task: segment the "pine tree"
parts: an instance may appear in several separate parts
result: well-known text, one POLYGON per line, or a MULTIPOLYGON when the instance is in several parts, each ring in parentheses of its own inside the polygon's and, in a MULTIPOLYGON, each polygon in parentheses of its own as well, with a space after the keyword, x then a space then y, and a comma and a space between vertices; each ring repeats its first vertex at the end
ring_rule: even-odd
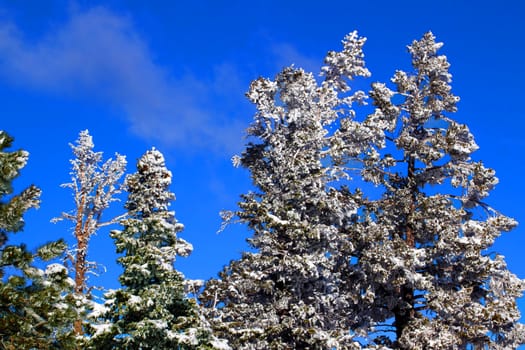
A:
POLYGON ((525 288, 525 283, 508 270, 502 256, 489 250, 501 232, 510 231, 517 223, 483 202, 498 181, 493 170, 472 159, 471 155, 478 148, 467 126, 454 121, 451 117, 459 100, 451 91, 451 75, 446 57, 437 53, 441 46, 430 32, 408 47, 412 58, 413 72, 397 71, 392 79, 394 90, 381 83, 374 84, 371 94, 376 110, 363 124, 385 130, 384 144, 364 156, 362 176, 382 189, 381 195, 363 203, 360 219, 349 228, 353 249, 353 292, 364 307, 361 311, 363 322, 359 330, 363 348, 424 349, 514 349, 525 342, 525 327, 518 322, 520 314, 515 301, 525 288))
POLYGON ((73 321, 77 316, 74 306, 74 300, 71 296, 73 281, 68 277, 67 270, 62 264, 52 263, 43 270, 36 266, 37 259, 41 261, 48 261, 62 255, 67 245, 61 240, 46 244, 37 249, 36 253, 30 253, 25 244, 13 245, 8 244, 8 234, 22 231, 24 226, 23 216, 26 211, 39 205, 40 190, 33 184, 17 195, 13 195, 12 181, 18 176, 28 159, 28 153, 23 150, 8 152, 4 149, 11 147, 13 139, 3 131, 0 131, 0 292, 0 346, 4 349, 50 349, 54 348, 73 349, 76 343, 71 328, 73 321))
POLYGON ((247 96, 257 106, 257 112, 247 134, 254 142, 249 143, 242 156, 234 158, 234 164, 248 168, 257 191, 243 195, 237 211, 225 213, 225 220, 236 220, 247 225, 255 234, 247 241, 254 251, 244 253, 240 259, 232 261, 220 274, 220 279, 210 280, 200 298, 207 307, 209 319, 217 333, 228 340, 235 349, 344 349, 357 347, 349 330, 355 322, 353 314, 353 296, 345 293, 348 274, 348 258, 341 254, 351 250, 351 243, 345 236, 344 230, 356 212, 358 193, 352 194, 346 188, 336 189, 336 184, 345 177, 343 159, 357 157, 377 135, 359 132, 359 124, 353 121, 354 112, 350 107, 365 96, 361 91, 350 93, 349 80, 370 75, 364 65, 362 47, 365 41, 354 32, 345 38, 342 52, 328 52, 323 69, 324 80, 320 85, 311 73, 292 67, 286 68, 273 80, 260 78, 252 83, 247 96), (339 127, 344 127, 355 139, 345 139, 339 127))
MULTIPOLYGON (((73 191, 75 208, 71 213, 62 213, 61 217, 54 219, 54 222, 65 219, 74 222, 74 235, 77 243, 73 259, 75 276, 75 293, 80 302, 85 304, 86 300, 89 296, 87 282, 87 274, 94 265, 87 260, 89 239, 102 227, 117 223, 120 217, 103 220, 102 215, 112 202, 118 200, 117 196, 121 191, 119 184, 119 180, 125 172, 126 160, 124 156, 116 154, 114 160, 110 159, 101 164, 103 156, 102 152, 95 152, 92 138, 87 129, 80 132, 76 145, 69 144, 75 157, 71 162, 72 166, 71 175, 72 182, 61 185, 73 191)), ((75 323, 75 331, 78 335, 82 334, 82 321, 78 319, 75 323)))
POLYGON ((111 235, 115 241, 118 253, 125 254, 117 259, 124 269, 119 279, 123 288, 108 292, 106 304, 98 309, 93 316, 98 316, 98 324, 93 324, 92 346, 97 349, 185 349, 210 348, 215 344, 220 348, 221 342, 211 336, 209 331, 200 319, 196 304, 185 296, 184 283, 184 276, 173 267, 176 256, 187 256, 192 250, 192 245, 177 236, 183 229, 183 225, 176 220, 174 212, 168 209, 175 196, 169 189, 172 179, 171 172, 166 168, 163 155, 158 150, 152 149, 144 154, 137 163, 137 172, 126 177, 126 187, 129 194, 125 207, 129 215, 121 223, 125 229, 112 231, 111 235))

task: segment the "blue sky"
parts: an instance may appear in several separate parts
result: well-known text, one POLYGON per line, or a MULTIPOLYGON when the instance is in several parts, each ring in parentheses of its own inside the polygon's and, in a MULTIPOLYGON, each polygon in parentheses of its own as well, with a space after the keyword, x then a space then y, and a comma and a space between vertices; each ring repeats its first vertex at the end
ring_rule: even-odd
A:
MULTIPOLYGON (((242 227, 233 227, 220 234, 216 233, 220 225, 219 210, 236 208, 237 199, 251 187, 248 172, 231 167, 230 157, 243 149, 243 131, 250 123, 254 109, 243 96, 251 80, 260 76, 273 77, 282 67, 293 64, 317 73, 327 50, 338 49, 344 35, 354 30, 369 38, 364 50, 373 81, 387 81, 397 69, 408 69, 410 60, 405 47, 430 29, 445 45, 442 50, 452 64, 453 91, 462 98, 455 119, 469 125, 480 148, 474 156, 496 170, 501 182, 487 200, 493 207, 525 224, 525 188, 522 183, 525 166, 525 149, 523 104, 525 73, 523 62, 525 47, 525 3, 521 1, 467 1, 463 0, 425 1, 251 1, 247 7, 247 1, 39 1, 0 1, 0 127, 15 137, 15 147, 30 151, 30 160, 17 184, 18 189, 32 182, 43 189, 41 209, 28 213, 26 229, 18 238, 32 246, 61 236, 73 241, 68 224, 51 224, 49 220, 74 207, 71 194, 59 184, 69 181, 70 142, 75 141, 80 130, 88 129, 93 136, 96 149, 104 152, 106 158, 117 152, 128 156, 129 171, 133 172, 136 159, 153 145, 163 152, 174 175, 173 191, 178 195, 174 207, 178 219, 186 226, 183 237, 194 245, 194 252, 189 258, 177 260, 176 267, 190 278, 208 279, 246 248, 244 240, 249 233, 242 227)), ((499 238, 494 249, 506 256, 510 269, 525 279, 525 225, 499 238)), ((105 230, 92 240, 90 258, 106 266, 109 271, 92 283, 116 288, 119 269, 114 264, 114 247, 105 230)), ((113 212, 121 210, 118 203, 113 212)), ((525 301, 520 304, 524 314, 525 301)))

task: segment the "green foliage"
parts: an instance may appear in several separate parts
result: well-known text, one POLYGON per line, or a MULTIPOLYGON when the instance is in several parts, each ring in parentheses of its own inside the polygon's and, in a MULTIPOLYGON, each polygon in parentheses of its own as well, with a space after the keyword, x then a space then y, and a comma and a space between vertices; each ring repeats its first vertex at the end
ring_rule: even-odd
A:
POLYGON ((49 264, 45 271, 36 267, 35 260, 48 261, 61 255, 67 246, 63 241, 51 242, 40 247, 35 254, 31 253, 24 244, 8 245, 8 234, 22 231, 24 224, 23 216, 28 209, 38 207, 40 190, 32 185, 17 195, 13 195, 12 183, 26 164, 28 153, 22 150, 10 152, 4 150, 12 145, 13 139, 4 132, 0 130, 0 275, 1 279, 0 284, 0 347, 7 349, 64 349, 75 348, 75 341, 70 330, 71 320, 77 316, 71 294, 72 282, 65 267, 59 264, 49 264))
POLYGON ((150 150, 137 163, 137 172, 127 177, 126 184, 129 195, 126 204, 129 216, 121 222, 124 228, 122 231, 112 231, 111 236, 115 241, 117 252, 124 254, 117 260, 125 269, 119 279, 123 287, 106 294, 105 306, 97 305, 91 317, 96 321, 89 327, 92 334, 90 348, 98 349, 205 349, 212 339, 206 328, 202 327, 195 303, 185 297, 183 274, 174 269, 173 265, 176 255, 187 255, 192 249, 191 245, 176 236, 184 228, 175 218, 174 212, 167 210, 175 195, 168 190, 171 183, 171 173, 165 168, 163 155, 155 150, 150 150))

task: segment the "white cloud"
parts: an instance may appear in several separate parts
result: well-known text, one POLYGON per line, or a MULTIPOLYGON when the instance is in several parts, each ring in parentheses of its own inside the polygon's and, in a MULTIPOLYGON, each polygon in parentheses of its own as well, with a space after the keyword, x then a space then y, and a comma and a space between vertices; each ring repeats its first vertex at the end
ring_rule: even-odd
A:
MULTIPOLYGON (((155 63, 153 56, 145 42, 136 32, 129 18, 116 15, 103 8, 98 7, 79 13, 74 13, 67 23, 44 35, 36 41, 27 40, 14 24, 0 24, 0 72, 13 83, 62 95, 85 96, 97 98, 122 110, 129 122, 131 130, 140 136, 169 146, 223 152, 231 152, 241 143, 242 123, 230 116, 226 117, 212 108, 210 96, 232 93, 230 89, 239 85, 234 66, 219 65, 211 82, 202 82, 191 76, 173 78, 167 70, 155 63)), ((243 100, 242 89, 238 100, 243 100)))

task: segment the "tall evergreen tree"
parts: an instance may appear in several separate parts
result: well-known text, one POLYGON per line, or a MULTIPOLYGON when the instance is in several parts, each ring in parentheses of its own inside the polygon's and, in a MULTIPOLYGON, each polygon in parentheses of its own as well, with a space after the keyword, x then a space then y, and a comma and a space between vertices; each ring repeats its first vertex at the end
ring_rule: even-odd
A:
POLYGON ((498 181, 494 171, 471 159, 472 153, 478 148, 467 126, 454 121, 451 117, 459 100, 451 91, 451 76, 446 56, 437 54, 441 45, 430 32, 408 47, 412 58, 413 72, 397 71, 392 80, 396 89, 390 90, 385 84, 375 83, 371 92, 376 109, 365 123, 383 128, 385 144, 365 156, 362 173, 364 178, 384 190, 378 199, 364 202, 360 219, 349 228, 353 249, 354 293, 365 307, 361 312, 363 323, 360 331, 363 349, 385 346, 396 349, 514 349, 525 342, 525 328, 518 322, 520 317, 516 302, 524 289, 525 284, 507 269, 504 258, 490 249, 498 235, 516 226, 516 222, 483 202, 498 181))
POLYGON ((8 244, 8 234, 22 231, 24 224, 23 216, 26 211, 39 205, 40 190, 33 184, 17 195, 13 195, 12 181, 18 177, 28 158, 28 153, 22 150, 7 152, 7 148, 11 147, 13 139, 3 131, 0 131, 0 300, 0 346, 4 349, 51 349, 55 348, 66 349, 74 348, 76 343, 71 329, 72 323, 77 315, 71 295, 73 281, 68 277, 67 270, 63 265, 56 263, 49 264, 45 270, 38 268, 34 260, 50 261, 63 253, 67 245, 62 241, 51 242, 40 247, 35 253, 31 253, 24 244, 14 245, 8 244))
POLYGON ((234 158, 234 163, 249 169, 256 191, 243 195, 237 211, 225 213, 227 220, 235 219, 246 224, 255 234, 247 241, 254 251, 244 253, 240 259, 232 261, 220 274, 220 278, 208 282, 200 300, 208 307, 209 318, 216 332, 227 339, 237 349, 345 349, 357 346, 349 331, 355 321, 352 315, 354 296, 345 293, 348 274, 348 259, 341 254, 350 250, 351 243, 345 236, 344 229, 355 215, 357 194, 332 187, 344 176, 343 158, 357 156, 374 135, 360 132, 351 106, 365 97, 361 91, 351 93, 347 82, 357 77, 370 75, 364 65, 362 47, 365 41, 354 32, 345 38, 343 51, 328 53, 323 69, 324 81, 319 84, 313 75, 293 67, 286 68, 273 80, 260 78, 252 83, 247 96, 257 106, 257 112, 247 134, 255 141, 248 145, 241 157, 234 158), (342 132, 333 132, 343 126, 355 139, 345 139, 342 132))
MULTIPOLYGON (((125 172, 126 160, 124 156, 116 154, 115 160, 111 159, 101 164, 103 156, 102 152, 95 152, 93 140, 87 129, 80 132, 76 145, 70 144, 75 156, 71 161, 72 166, 71 175, 71 182, 61 185, 72 190, 74 195, 75 209, 68 213, 64 212, 60 217, 53 220, 54 222, 65 219, 74 222, 74 235, 77 242, 73 259, 75 278, 75 292, 79 300, 88 298, 87 273, 95 266, 87 260, 89 240, 101 227, 117 223, 121 216, 103 220, 102 215, 112 202, 118 200, 116 196, 121 192, 119 180, 125 172)), ((75 321, 75 332, 79 335, 83 333, 81 319, 75 321)))
POLYGON ((112 231, 111 235, 115 241, 118 253, 125 254, 117 260, 125 270, 119 278, 122 288, 108 293, 106 305, 98 310, 99 322, 93 326, 94 335, 92 341, 92 346, 97 349, 186 349, 209 348, 227 348, 223 343, 212 337, 204 322, 200 318, 196 304, 185 296, 184 283, 184 276, 173 267, 176 256, 187 256, 192 250, 192 245, 177 236, 183 229, 183 225, 176 220, 174 212, 168 209, 175 196, 169 189, 172 179, 171 172, 166 168, 163 155, 158 150, 152 149, 144 154, 137 163, 137 173, 127 176, 126 185, 129 195, 125 206, 129 215, 121 223, 125 229, 112 231))

